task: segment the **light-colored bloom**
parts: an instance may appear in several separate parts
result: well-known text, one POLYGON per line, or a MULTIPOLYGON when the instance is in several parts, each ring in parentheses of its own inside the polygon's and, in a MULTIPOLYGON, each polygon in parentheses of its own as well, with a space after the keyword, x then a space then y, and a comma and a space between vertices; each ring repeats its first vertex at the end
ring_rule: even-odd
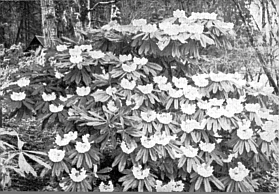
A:
POLYGON ((149 24, 142 26, 142 32, 147 33, 153 33, 157 31, 157 27, 156 24, 149 24))
POLYGON ((244 121, 244 123, 240 122, 238 122, 239 129, 237 129, 237 135, 240 139, 244 140, 248 140, 249 139, 253 136, 253 132, 252 128, 250 128, 251 123, 248 119, 247 121, 244 121))
POLYGON ((187 147, 181 146, 180 149, 186 157, 192 158, 196 156, 197 156, 198 152, 199 149, 197 148, 193 148, 192 146, 188 145, 187 147))
POLYGON ((195 85, 199 87, 206 87, 209 83, 208 78, 207 80, 208 76, 207 74, 198 74, 200 75, 196 75, 192 76, 192 80, 193 80, 195 85))
POLYGON ((126 100, 126 105, 129 106, 133 104, 136 105, 131 109, 133 110, 137 110, 141 105, 141 103, 139 99, 140 99, 140 96, 137 94, 135 94, 131 96, 131 100, 126 99, 128 100, 126 100))
POLYGON ((170 97, 173 98, 179 98, 183 96, 183 90, 180 89, 178 90, 171 87, 172 88, 169 88, 168 92, 170 97))
POLYGON ((57 106, 53 104, 50 104, 49 107, 50 112, 54 113, 61 112, 63 110, 64 106, 63 105, 59 105, 57 106))
POLYGON ((143 179, 144 179, 149 176, 150 170, 151 169, 147 168, 143 170, 142 171, 142 167, 140 164, 139 167, 135 167, 134 165, 132 171, 135 178, 140 180, 143 179))
POLYGON ((91 147, 90 143, 88 139, 89 138, 89 134, 87 134, 83 136, 82 139, 83 142, 76 142, 76 146, 75 147, 78 153, 85 153, 89 151, 91 147))
POLYGON ((145 19, 136 19, 132 20, 132 25, 135 26, 139 26, 137 27, 143 26, 147 24, 147 20, 145 19))
POLYGON ((54 149, 50 149, 48 153, 48 155, 49 159, 53 162, 58 162, 62 161, 65 156, 65 151, 63 150, 54 149))
POLYGON ((72 181, 77 182, 81 182, 87 177, 86 172, 84 168, 81 169, 81 171, 77 171, 76 168, 72 168, 71 173, 69 175, 72 180, 72 181))
POLYGON ((71 56, 80 56, 82 52, 82 51, 80 47, 76 45, 73 49, 69 49, 69 52, 71 56))
POLYGON ((208 143, 200 142, 199 146, 202 151, 210 153, 215 149, 215 143, 208 143))
POLYGON ((151 94, 153 90, 153 84, 148 84, 146 85, 138 85, 137 88, 144 94, 151 94))
POLYGON ((145 121, 149 123, 150 122, 154 121, 157 117, 157 115, 155 111, 151 110, 147 111, 149 112, 141 112, 141 118, 145 121))
POLYGON ((128 61, 132 60, 132 55, 130 54, 128 55, 119 55, 119 59, 122 63, 128 61))
POLYGON ((89 139, 90 135, 88 134, 86 134, 82 136, 82 141, 85 142, 89 142, 89 139))
POLYGON ((245 108, 248 112, 252 112, 257 113, 259 110, 260 112, 261 107, 260 104, 247 103, 245 104, 245 108))
POLYGON ((101 182, 99 186, 100 193, 101 192, 113 192, 114 188, 114 187, 111 180, 110 180, 107 185, 105 184, 103 183, 105 182, 101 182))
POLYGON ((137 64, 133 63, 127 64, 123 63, 122 66, 122 68, 124 71, 129 73, 135 71, 137 68, 137 64))
POLYGON ((168 79, 166 78, 168 77, 162 76, 155 76, 153 79, 155 83, 160 84, 166 84, 168 79))
POLYGON ((142 65, 140 66, 145 65, 148 63, 148 59, 144 57, 140 58, 134 57, 133 59, 133 63, 137 65, 142 65))
POLYGON ((64 135, 64 137, 71 141, 73 141, 77 139, 78 133, 77 131, 74 132, 70 131, 69 133, 64 135))
POLYGON ((147 136, 142 136, 141 139, 141 144, 146 148, 151 148, 155 146, 156 144, 156 138, 155 140, 154 136, 146 137, 147 136))
POLYGON ((118 111, 120 109, 114 104, 116 103, 112 100, 111 100, 107 103, 107 107, 109 111, 113 112, 113 113, 118 111))
POLYGON ((75 55, 70 57, 70 62, 73 63, 81 63, 83 61, 83 57, 80 55, 75 55))
POLYGON ((88 52, 90 56, 94 59, 99 59, 104 57, 105 55, 106 54, 99 50, 97 51, 92 51, 88 52))
POLYGON ((224 159, 221 160, 225 163, 230 163, 231 162, 233 158, 237 158, 238 154, 237 156, 237 153, 233 153, 235 154, 229 154, 227 159, 222 158, 224 159))
POLYGON ((184 87, 183 90, 184 95, 187 99, 192 100, 201 99, 202 97, 202 95, 198 89, 198 88, 188 85, 189 86, 184 87))
POLYGON ((57 71, 55 71, 55 77, 58 79, 60 79, 65 76, 61 73, 57 71))
POLYGON ((128 142, 122 141, 121 146, 120 146, 123 152, 127 154, 129 154, 133 152, 137 147, 137 145, 135 141, 133 140, 132 139, 131 144, 126 143, 128 142))
POLYGON ((61 100, 63 102, 67 101, 69 99, 67 97, 59 96, 59 100, 61 100))
POLYGON ((245 168, 245 166, 240 162, 238 162, 238 166, 234 168, 230 168, 229 171, 229 175, 231 178, 232 179, 236 181, 242 181, 247 175, 248 177, 249 171, 249 170, 245 168))
POLYGON ((204 163, 200 165, 197 165, 197 173, 201 176, 207 178, 205 177, 209 177, 213 175, 213 166, 207 165, 205 164, 207 163, 204 163))
POLYGON ((222 106, 223 102, 224 104, 224 99, 211 98, 213 99, 209 99, 209 104, 212 106, 222 106))
POLYGON ((199 100, 197 103, 197 105, 200 109, 205 110, 207 110, 211 108, 211 104, 207 101, 199 100))
POLYGON ((166 134, 166 133, 164 130, 162 133, 158 131, 159 132, 157 132, 154 134, 157 145, 158 144, 165 146, 172 140, 175 140, 176 139, 176 135, 172 135, 172 136, 166 134))
POLYGON ((83 51, 87 50, 88 51, 92 50, 92 45, 82 45, 81 44, 80 49, 83 51))
POLYGON ((183 10, 176 9, 178 10, 174 11, 173 12, 173 16, 177 18, 186 18, 185 11, 183 10))
POLYGON ((188 85, 188 80, 186 78, 180 77, 182 78, 173 77, 172 82, 173 80, 174 85, 178 88, 182 89, 186 86, 188 85))
POLYGON ((81 87, 77 87, 76 92, 78 96, 86 96, 90 94, 91 89, 88 85, 88 87, 83 87, 85 86, 81 87))
POLYGON ((216 107, 212 107, 208 109, 206 113, 206 114, 212 118, 217 119, 221 117, 223 114, 224 116, 224 110, 225 109, 216 107))
POLYGON ((70 138, 69 140, 69 137, 64 135, 63 139, 58 133, 56 136, 56 138, 55 143, 59 146, 65 146, 69 144, 71 140, 70 138))
POLYGON ((204 129, 205 125, 205 121, 207 120, 201 120, 203 121, 199 122, 193 119, 189 120, 183 121, 182 120, 180 125, 182 130, 187 133, 191 133, 194 129, 204 129))
POLYGON ((10 98, 14 101, 21 101, 25 99, 26 97, 26 96, 25 92, 17 92, 19 93, 13 92, 10 96, 10 98))
POLYGON ((122 79, 120 84, 122 88, 129 90, 133 90, 135 88, 136 84, 136 82, 134 80, 130 81, 124 78, 122 79))
POLYGON ((117 91, 117 89, 113 87, 109 86, 106 90, 106 93, 111 96, 113 96, 113 93, 114 95, 117 91))
POLYGON ((228 78, 227 74, 225 74, 221 72, 217 73, 218 74, 214 73, 211 72, 209 75, 210 79, 214 82, 220 82, 228 80, 228 78))
POLYGON ((157 114, 157 118, 160 123, 168 125, 169 124, 172 122, 172 118, 173 118, 171 114, 172 113, 160 113, 162 114, 157 114))
POLYGON ((278 130, 279 128, 278 124, 279 124, 278 122, 272 121, 266 121, 263 125, 262 127, 263 131, 264 132, 259 132, 259 134, 262 140, 267 141, 265 142, 270 142, 274 140, 275 139, 277 135, 276 134, 276 130, 278 130))
POLYGON ((45 102, 50 101, 52 101, 56 99, 56 95, 53 91, 51 94, 47 94, 44 92, 43 91, 42 97, 45 102))
POLYGON ((172 180, 167 184, 170 185, 171 185, 172 189, 172 191, 177 192, 182 192, 184 188, 184 185, 182 181, 181 180, 176 182, 173 180, 172 180))
POLYGON ((259 134, 261 139, 267 142, 269 142, 273 141, 276 137, 277 136, 275 131, 263 131, 265 132, 260 132, 259 134))
POLYGON ((210 13, 204 12, 200 13, 192 12, 190 19, 203 19, 216 20, 217 16, 218 15, 214 13, 210 13))
POLYGON ((22 78, 17 81, 17 85, 20 87, 24 87, 29 85, 30 84, 30 80, 27 78, 22 78))
MULTIPOLYGON (((168 91, 172 89, 172 87, 171 83, 166 83, 168 84, 158 84, 159 89, 163 91, 168 91)), ((173 94, 174 96, 178 94, 173 94)))
POLYGON ((57 45, 56 47, 57 51, 61 52, 67 50, 67 46, 65 45, 57 45))
POLYGON ((196 111, 196 104, 181 103, 180 102, 181 109, 184 114, 191 115, 195 113, 196 111))

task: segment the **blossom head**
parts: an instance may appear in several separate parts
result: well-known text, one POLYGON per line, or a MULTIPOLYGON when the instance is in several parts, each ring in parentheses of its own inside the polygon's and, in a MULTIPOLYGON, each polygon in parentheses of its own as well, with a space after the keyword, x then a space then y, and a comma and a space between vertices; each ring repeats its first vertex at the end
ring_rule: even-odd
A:
POLYGON ((63 150, 54 149, 50 149, 48 153, 48 155, 49 159, 53 162, 58 162, 62 161, 65 156, 65 151, 63 150))
POLYGON ((122 88, 129 90, 133 90, 135 88, 136 84, 137 83, 133 80, 134 81, 130 81, 128 80, 124 78, 122 79, 120 84, 122 88))
POLYGON ((76 146, 75 147, 78 153, 85 153, 89 151, 91 147, 89 140, 88 142, 89 134, 87 134, 82 137, 83 142, 76 142, 76 146))
POLYGON ((208 78, 207 80, 208 76, 205 74, 198 74, 200 75, 196 75, 192 76, 192 80, 193 80, 195 85, 199 87, 206 87, 209 83, 208 78))
POLYGON ((83 57, 80 55, 74 55, 70 57, 70 62, 76 64, 81 63, 83 61, 83 57))
POLYGON ((10 96, 10 98, 14 101, 21 101, 25 99, 26 97, 26 96, 25 92, 17 92, 19 93, 13 92, 10 96))
POLYGON ((133 60, 132 59, 132 55, 130 54, 128 55, 119 55, 119 60, 123 63, 127 61, 133 60))
POLYGON ((30 84, 30 80, 27 78, 22 78, 17 81, 17 85, 20 87, 24 87, 29 85, 30 84))
POLYGON ((90 56, 94 59, 100 59, 104 57, 105 55, 106 54, 99 50, 97 51, 92 51, 88 52, 90 56))
POLYGON ((248 112, 252 112, 257 113, 259 112, 261 108, 260 104, 247 103, 245 106, 245 108, 248 112))
POLYGON ((80 47, 76 45, 73 49, 69 49, 69 52, 71 56, 80 56, 82 52, 82 51, 80 47))
POLYGON ((142 26, 142 32, 147 33, 153 33, 157 31, 157 27, 156 24, 149 24, 142 26))
POLYGON ((142 166, 139 165, 139 167, 135 167, 135 165, 132 170, 134 177, 139 180, 144 179, 149 176, 150 170, 151 169, 147 168, 143 170, 142 171, 142 166))
POLYGON ((113 93, 114 95, 117 91, 117 89, 110 86, 106 89, 106 94, 111 95, 109 96, 113 96, 113 93))
POLYGON ((69 144, 71 140, 66 136, 64 135, 63 139, 58 133, 56 136, 56 138, 55 143, 59 146, 65 146, 69 144))
POLYGON ((150 122, 154 121, 156 119, 157 115, 155 111, 151 110, 147 112, 141 112, 141 117, 144 121, 149 123, 150 122))
POLYGON ((56 47, 57 51, 61 52, 67 50, 67 46, 65 45, 57 45, 56 47))
POLYGON ((137 145, 135 141, 131 141, 131 144, 126 143, 128 142, 122 141, 121 146, 120 146, 123 152, 127 154, 129 154, 133 152, 137 147, 137 145))
POLYGON ((169 94, 172 95, 174 96, 172 97, 179 96, 179 91, 177 94, 176 90, 171 90, 173 89, 171 83, 166 83, 168 84, 158 84, 159 89, 162 91, 169 91, 169 94))
POLYGON ((145 137, 147 136, 142 136, 141 139, 141 144, 146 148, 151 148, 155 146, 156 145, 156 141, 154 137, 155 136, 145 137))
POLYGON ((232 179, 236 181, 242 181, 247 175, 248 177, 249 171, 249 170, 245 168, 245 166, 240 162, 238 162, 238 166, 234 168, 230 168, 229 171, 229 175, 231 178, 232 179))
POLYGON ((136 19, 132 20, 132 25, 135 26, 139 26, 137 27, 143 26, 147 24, 147 20, 145 19, 136 19))
POLYGON ((42 97, 45 102, 50 101, 52 101, 56 99, 56 95, 53 91, 51 94, 47 94, 44 92, 43 91, 42 97))
POLYGON ((212 176, 213 174, 213 166, 206 165, 204 162, 203 164, 199 165, 197 165, 197 173, 201 176, 206 178, 212 176))
POLYGON ((116 103, 112 100, 110 100, 107 104, 107 106, 108 110, 114 113, 118 111, 120 109, 114 104, 116 103))
POLYGON ((64 137, 71 141, 72 141, 76 140, 78 135, 77 131, 74 132, 70 131, 69 133, 64 135, 64 137))
POLYGON ((193 148, 193 147, 189 145, 186 147, 181 146, 181 148, 180 148, 183 153, 186 157, 192 158, 197 156, 198 152, 198 148, 193 148))
POLYGON ((135 57, 134 56, 133 61, 134 64, 142 66, 147 64, 148 63, 148 59, 144 57, 143 58, 139 58, 135 57))
POLYGON ((81 169, 81 171, 78 171, 74 168, 72 168, 71 173, 69 175, 72 180, 72 181, 77 182, 81 182, 87 177, 86 172, 84 168, 81 169))
POLYGON ((162 76, 155 76, 153 79, 155 83, 160 84, 166 84, 168 79, 166 78, 168 77, 162 76))
POLYGON ((173 16, 177 18, 186 18, 185 11, 183 10, 176 9, 178 10, 174 11, 173 12, 173 16))
POLYGON ((64 106, 63 105, 59 105, 57 106, 53 104, 50 104, 49 107, 50 112, 55 113, 61 112, 63 110, 64 106))
POLYGON ((110 180, 107 185, 105 184, 103 183, 105 182, 101 182, 99 186, 100 193, 101 192, 113 192, 114 188, 114 187, 111 180, 110 180))
POLYGON ((146 85, 138 85, 137 88, 144 94, 151 94, 153 90, 153 84, 148 84, 146 85))
POLYGON ((202 129, 204 128, 204 124, 203 123, 205 122, 201 122, 201 123, 193 119, 189 120, 183 121, 182 120, 180 125, 182 130, 187 133, 191 133, 194 129, 202 129))
POLYGON ((253 132, 252 128, 250 128, 251 123, 248 119, 247 121, 244 121, 244 123, 240 122, 238 122, 239 129, 237 129, 237 135, 240 139, 244 140, 248 140, 249 139, 253 136, 253 132))
POLYGON ((155 136, 156 142, 157 144, 165 146, 172 140, 175 140, 176 138, 176 136, 175 135, 171 136, 172 135, 167 135, 165 131, 164 132, 160 133, 162 132, 156 132, 154 136, 155 136))
POLYGON ((172 118, 173 118, 171 114, 172 113, 160 113, 162 114, 157 114, 157 118, 160 123, 168 125, 169 124, 172 122, 172 118))
POLYGON ((215 143, 208 143, 200 142, 199 146, 202 151, 210 153, 215 149, 215 143))
POLYGON ((180 103, 181 109, 184 114, 191 115, 195 113, 196 111, 196 104, 192 104, 184 103, 186 104, 181 103, 181 105, 180 103))
POLYGON ((185 97, 190 100, 192 100, 201 99, 202 97, 202 95, 198 89, 198 88, 188 85, 187 86, 183 88, 183 92, 185 97))
POLYGON ((85 86, 81 87, 77 87, 76 92, 78 96, 85 96, 89 95, 89 94, 91 90, 92 89, 88 86, 89 87, 83 87, 85 86))
POLYGON ((188 85, 188 80, 186 78, 180 77, 182 78, 173 77, 172 82, 173 80, 174 85, 178 88, 182 89, 186 86, 188 85))
POLYGON ((122 65, 122 69, 126 72, 130 73, 136 70, 137 68, 137 64, 134 63, 128 64, 123 63, 122 65))
POLYGON ((183 90, 179 89, 180 90, 177 90, 171 87, 168 89, 169 96, 172 98, 179 98, 183 96, 183 90))

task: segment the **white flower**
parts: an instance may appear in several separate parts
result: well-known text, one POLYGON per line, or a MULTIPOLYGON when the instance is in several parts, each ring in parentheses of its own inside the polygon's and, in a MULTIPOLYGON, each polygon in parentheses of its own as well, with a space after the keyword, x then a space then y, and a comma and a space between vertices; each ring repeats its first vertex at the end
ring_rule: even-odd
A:
POLYGON ((72 168, 71 173, 69 175, 72 180, 72 181, 77 182, 81 182, 87 177, 86 172, 84 168, 81 169, 81 171, 78 171, 74 168, 72 168))
POLYGON ((192 158, 196 156, 197 156, 198 150, 200 149, 196 148, 193 148, 193 147, 189 145, 186 147, 181 146, 180 149, 186 157, 192 158))
POLYGON ((156 145, 156 141, 154 137, 155 136, 145 137, 147 136, 142 136, 141 139, 141 144, 146 148, 151 148, 155 146, 156 145))
POLYGON ((70 131, 69 133, 64 135, 65 138, 71 141, 72 141, 76 140, 78 135, 77 131, 74 132, 70 131))
POLYGON ((156 119, 157 115, 155 111, 150 110, 147 112, 141 112, 141 118, 145 121, 149 123, 150 122, 154 121, 156 119))
POLYGON ((105 186, 104 182, 101 182, 99 186, 100 193, 101 192, 113 192, 114 188, 114 187, 111 180, 110 180, 107 186, 106 184, 105 186))
POLYGON ((106 89, 106 93, 111 96, 113 96, 113 93, 114 95, 117 91, 117 89, 110 86, 106 89))
POLYGON ((206 101, 201 100, 197 102, 197 106, 201 109, 203 110, 207 110, 211 108, 211 104, 207 101, 206 101))
POLYGON ((60 52, 67 50, 67 46, 65 45, 57 45, 56 47, 57 51, 61 51, 60 52))
POLYGON ((65 151, 63 150, 54 149, 50 149, 48 153, 48 155, 49 159, 53 162, 58 162, 62 161, 65 155, 65 151))
POLYGON ((192 12, 190 19, 203 19, 216 20, 217 16, 218 15, 214 13, 210 13, 204 12, 206 13, 202 12, 204 13, 198 13, 192 12))
POLYGON ((14 101, 21 101, 25 99, 26 97, 26 96, 25 92, 17 92, 19 93, 13 92, 10 96, 10 98, 14 101))
POLYGON ((229 154, 227 159, 222 159, 224 163, 230 163, 234 157, 237 158, 237 153, 233 153, 235 154, 229 154))
POLYGON ((139 26, 137 27, 143 26, 147 24, 147 20, 145 19, 136 19, 132 20, 132 25, 135 26, 139 26))
POLYGON ((178 88, 182 89, 186 86, 188 85, 188 80, 186 78, 180 77, 182 78, 173 77, 172 82, 173 80, 174 85, 178 88))
POLYGON ((103 52, 99 50, 100 51, 92 51, 88 52, 90 56, 94 59, 99 59, 104 57, 105 56, 105 52, 104 54, 103 52))
POLYGON ((63 105, 59 105, 57 106, 53 104, 50 104, 49 107, 50 112, 54 113, 61 112, 63 110, 64 106, 63 105))
POLYGON ((140 66, 145 65, 148 63, 148 59, 144 57, 143 58, 139 58, 135 57, 133 59, 133 63, 137 65, 142 65, 140 66))
POLYGON ((136 82, 134 81, 130 81, 124 78, 122 79, 120 84, 122 88, 129 90, 133 90, 135 88, 136 84, 136 82))
POLYGON ((63 101, 64 102, 68 100, 68 98, 67 97, 59 96, 59 100, 63 101))
POLYGON ((233 23, 229 23, 223 22, 221 26, 222 28, 227 29, 233 29, 234 25, 233 23))
POLYGON ((224 116, 224 110, 225 109, 216 107, 212 107, 208 109, 206 113, 206 114, 212 118, 217 119, 221 117, 223 114, 224 116))
POLYGON ((76 92, 78 96, 88 96, 86 95, 90 94, 91 89, 88 85, 88 87, 83 87, 85 86, 81 87, 77 87, 76 92))
POLYGON ((133 140, 132 139, 131 144, 126 143, 128 142, 122 141, 121 146, 120 146, 123 152, 127 154, 129 154, 133 152, 137 147, 137 145, 135 141, 133 140))
POLYGON ((137 64, 133 63, 129 64, 130 65, 123 63, 122 66, 122 68, 124 71, 129 73, 135 71, 137 68, 137 64))
POLYGON ((196 86, 201 87, 206 87, 209 83, 208 78, 207 80, 208 76, 207 74, 198 74, 200 75, 196 75, 192 76, 192 80, 193 80, 196 86))
POLYGON ((245 104, 245 108, 248 112, 252 112, 257 113, 259 110, 260 112, 261 107, 260 104, 247 103, 245 104))
POLYGON ((237 129, 237 135, 240 139, 244 140, 248 140, 249 139, 253 136, 253 132, 252 128, 250 128, 251 123, 248 119, 247 121, 244 121, 244 123, 240 122, 238 122, 239 129, 237 129))
POLYGON ((197 165, 197 173, 201 176, 206 178, 212 176, 213 174, 213 166, 206 165, 206 163, 204 163, 200 165, 197 165))
POLYGON ((45 102, 50 101, 52 101, 56 99, 56 95, 53 91, 51 94, 47 94, 44 92, 43 91, 42 97, 45 102))
POLYGON ((220 82, 228 80, 228 75, 221 72, 217 73, 218 74, 214 73, 211 72, 209 75, 210 79, 214 82, 220 82))
POLYGON ((87 50, 88 51, 92 50, 92 45, 82 45, 81 44, 80 49, 83 51, 87 50))
POLYGON ((261 139, 267 142, 269 142, 273 141, 276 137, 277 136, 275 131, 263 131, 265 132, 260 132, 259 134, 261 139))
POLYGON ((55 143, 59 146, 65 146, 69 144, 71 140, 70 138, 69 140, 69 137, 65 135, 64 136, 63 138, 58 134, 57 133, 55 143))
POLYGON ((173 180, 172 180, 167 184, 171 186, 172 190, 172 191, 177 192, 182 192, 184 188, 184 185, 181 180, 176 182, 173 180))
POLYGON ((183 96, 183 90, 179 89, 180 90, 177 90, 171 87, 172 88, 169 88, 168 92, 170 97, 175 98, 179 98, 183 96))
POLYGON ((89 139, 90 135, 88 134, 82 136, 82 141, 86 143, 87 142, 89 142, 89 139))
POLYGON ((191 115, 195 113, 196 111, 196 104, 180 103, 181 109, 184 114, 191 115))
POLYGON ((137 94, 135 94, 131 96, 131 100, 126 99, 128 100, 126 100, 126 105, 129 106, 133 104, 136 105, 131 109, 133 110, 137 110, 141 105, 141 103, 139 99, 140 99, 140 96, 137 94), (132 100, 134 101, 131 101, 132 100))
POLYGON ((80 55, 74 56, 76 55, 70 57, 70 62, 73 63, 81 63, 83 61, 83 57, 80 55))
POLYGON ((181 121, 181 124, 180 125, 182 130, 187 133, 191 133, 194 129, 204 129, 205 125, 205 120, 204 120, 200 122, 197 121, 193 119, 191 120, 181 121))
POLYGON ((157 31, 157 27, 156 24, 149 24, 142 26, 142 32, 147 33, 153 33, 157 31))
POLYGON ((148 84, 146 85, 138 85, 137 88, 144 94, 151 94, 153 90, 153 84, 148 84))
POLYGON ((76 142, 76 146, 75 147, 78 153, 85 153, 89 151, 91 147, 90 143, 88 142, 76 142))
POLYGON ((107 103, 107 107, 109 111, 113 112, 117 112, 118 111, 118 107, 116 106, 114 101, 112 100, 111 100, 107 103))
POLYGON ((132 171, 135 178, 141 180, 139 179, 144 179, 149 176, 150 170, 151 169, 147 168, 143 170, 142 171, 142 167, 140 164, 139 167, 135 167, 134 165, 132 171))
MULTIPOLYGON (((168 84, 158 84, 159 89, 163 91, 168 91, 172 89, 172 87, 171 83, 166 83, 168 84)), ((178 95, 176 93, 172 93, 172 91, 171 90, 171 94, 173 94, 173 96, 174 96, 178 95)))
POLYGON ((20 87, 24 87, 29 85, 30 84, 30 80, 26 78, 22 78, 17 81, 17 85, 20 87))
POLYGON ((223 99, 211 98, 213 99, 209 99, 209 104, 212 106, 223 106, 221 105, 225 102, 224 101, 223 99))
POLYGON ((200 142, 199 146, 202 151, 210 153, 215 149, 215 143, 208 143, 200 142))
POLYGON ((57 71, 55 71, 55 77, 58 79, 60 79, 65 76, 57 71))
POLYGON ((242 181, 247 175, 248 177, 249 171, 249 170, 245 168, 245 166, 240 162, 238 162, 238 166, 234 168, 230 168, 229 171, 229 175, 231 178, 232 179, 236 181, 242 181))
POLYGON ((132 60, 132 55, 130 54, 128 55, 119 55, 119 59, 122 63, 128 61, 132 60))
POLYGON ((172 140, 175 140, 176 139, 176 135, 170 136, 172 135, 167 135, 165 131, 164 130, 161 134, 161 132, 157 131, 154 135, 157 145, 158 144, 165 146, 172 140))
POLYGON ((174 11, 173 12, 173 16, 177 18, 186 18, 185 11, 183 10, 176 9, 178 10, 174 11))
POLYGON ((168 125, 169 124, 172 122, 172 117, 171 113, 160 113, 162 114, 157 114, 157 118, 160 123, 168 125))
POLYGON ((166 78, 168 77, 162 76, 155 76, 153 79, 155 83, 160 84, 158 85, 162 84, 166 84, 168 79, 166 78))
POLYGON ((198 89, 198 88, 188 85, 189 86, 184 87, 183 90, 184 95, 187 99, 192 100, 200 99, 202 98, 202 94, 201 93, 198 89))
POLYGON ((76 45, 74 48, 75 49, 69 49, 69 52, 71 56, 81 56, 82 51, 80 47, 76 45))

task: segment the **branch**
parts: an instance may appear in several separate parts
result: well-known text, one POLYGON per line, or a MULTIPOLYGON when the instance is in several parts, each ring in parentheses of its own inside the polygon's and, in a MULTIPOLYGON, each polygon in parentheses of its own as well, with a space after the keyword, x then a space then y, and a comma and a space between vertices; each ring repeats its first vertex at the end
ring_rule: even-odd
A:
POLYGON ((260 64, 262 67, 265 73, 268 78, 269 82, 274 89, 275 92, 278 96, 279 94, 279 89, 271 75, 271 74, 267 67, 267 64, 263 56, 256 46, 255 45, 253 35, 251 33, 251 28, 249 24, 247 23, 243 14, 243 12, 240 5, 239 4, 236 0, 233 0, 234 3, 239 12, 241 20, 242 20, 245 25, 245 26, 249 39, 251 45, 254 49, 260 62, 260 64))

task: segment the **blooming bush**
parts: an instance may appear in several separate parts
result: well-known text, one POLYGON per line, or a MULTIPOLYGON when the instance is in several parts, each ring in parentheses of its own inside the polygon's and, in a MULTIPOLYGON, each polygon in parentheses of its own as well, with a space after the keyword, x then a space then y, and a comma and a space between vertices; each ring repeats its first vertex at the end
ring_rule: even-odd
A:
POLYGON ((230 192, 234 191, 249 192, 258 188, 258 183, 254 176, 268 169, 267 164, 274 160, 279 123, 279 116, 270 109, 268 102, 279 104, 279 100, 272 92, 272 88, 264 87, 256 90, 237 73, 227 73, 211 71, 207 73, 196 73, 186 72, 182 62, 199 56, 199 48, 209 45, 225 46, 229 44, 225 37, 230 34, 233 26, 229 24, 222 28, 223 22, 216 20, 216 14, 195 13, 188 19, 183 11, 174 11, 174 17, 165 19, 160 24, 149 24, 144 20, 134 20, 131 25, 125 26, 110 24, 99 30, 88 32, 91 41, 73 45, 59 45, 41 64, 37 63, 35 68, 22 70, 14 76, 14 80, 5 89, 4 95, 11 115, 21 119, 33 116, 41 120, 44 128, 57 126, 59 130, 52 148, 48 151, 48 164, 52 169, 45 169, 42 174, 50 173, 58 178, 61 188, 66 191, 87 191, 91 190, 114 191, 121 183, 121 191, 135 190, 140 191, 204 191, 209 192, 214 190, 230 192), (132 49, 115 52, 120 40, 132 49), (174 58, 175 64, 163 59, 169 57, 174 58), (115 170, 119 179, 115 179, 115 170), (98 33, 99 40, 95 41, 98 33), (184 70, 179 71, 178 67, 184 70))

